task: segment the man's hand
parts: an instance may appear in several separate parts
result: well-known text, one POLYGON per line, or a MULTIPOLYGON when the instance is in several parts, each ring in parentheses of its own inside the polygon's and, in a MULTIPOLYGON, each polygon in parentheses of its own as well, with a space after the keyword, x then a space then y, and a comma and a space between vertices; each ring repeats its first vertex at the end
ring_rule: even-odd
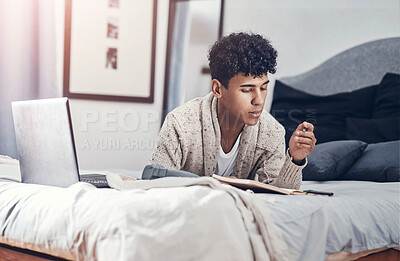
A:
POLYGON ((292 135, 289 142, 289 153, 293 159, 296 164, 302 161, 311 153, 314 148, 316 143, 316 139, 313 132, 314 128, 313 124, 306 122, 302 122, 297 128, 292 135))

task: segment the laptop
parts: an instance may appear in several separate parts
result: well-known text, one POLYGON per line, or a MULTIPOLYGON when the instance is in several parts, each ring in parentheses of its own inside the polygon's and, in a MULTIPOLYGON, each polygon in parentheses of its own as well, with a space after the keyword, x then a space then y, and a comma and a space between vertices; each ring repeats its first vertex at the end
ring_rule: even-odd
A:
POLYGON ((67 187, 80 181, 87 182, 92 184, 99 188, 108 187, 107 181, 105 175, 95 174, 79 175, 79 171, 68 98, 55 98, 53 99, 47 99, 35 100, 12 102, 12 108, 16 140, 20 163, 21 179, 23 183, 30 183, 63 187, 67 187))

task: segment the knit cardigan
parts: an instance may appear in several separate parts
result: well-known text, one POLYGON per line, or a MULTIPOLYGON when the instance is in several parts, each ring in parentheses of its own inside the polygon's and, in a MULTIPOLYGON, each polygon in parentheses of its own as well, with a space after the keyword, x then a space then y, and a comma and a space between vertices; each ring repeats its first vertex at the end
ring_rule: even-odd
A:
MULTIPOLYGON (((151 162, 161 165, 165 168, 183 170, 203 176, 210 176, 216 172, 217 162, 221 136, 219 122, 217 116, 217 100, 211 93, 204 97, 194 99, 176 108, 168 114, 160 131, 156 147, 151 157, 151 162)), ((300 187, 302 179, 302 170, 307 163, 307 159, 302 166, 295 165, 287 151, 285 154, 285 129, 267 111, 263 111, 257 124, 253 126, 244 125, 239 144, 238 152, 232 175, 239 178, 251 179, 281 187, 295 189, 300 187)))

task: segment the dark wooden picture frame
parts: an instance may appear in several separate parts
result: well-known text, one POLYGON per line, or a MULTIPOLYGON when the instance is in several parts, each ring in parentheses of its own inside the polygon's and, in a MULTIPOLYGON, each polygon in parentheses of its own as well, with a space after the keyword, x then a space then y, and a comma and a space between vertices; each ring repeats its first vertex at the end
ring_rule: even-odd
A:
MULTIPOLYGON (((152 67, 148 69, 148 75, 136 75, 134 70, 126 74, 127 67, 124 68, 125 72, 124 77, 138 77, 135 79, 141 79, 149 84, 138 84, 137 88, 146 88, 146 95, 138 95, 134 93, 134 88, 132 88, 132 94, 128 93, 122 95, 118 93, 104 93, 104 87, 111 91, 114 86, 110 86, 103 87, 103 91, 97 93, 94 84, 89 87, 94 89, 89 92, 85 91, 76 91, 71 88, 71 79, 72 75, 71 71, 71 49, 73 38, 73 30, 72 25, 75 23, 72 21, 73 1, 71 0, 65 0, 65 21, 64 44, 64 61, 63 84, 63 95, 70 98, 77 99, 102 100, 107 101, 121 101, 147 103, 153 103, 154 99, 155 63, 156 49, 156 38, 157 16, 157 0, 153 0, 152 13, 152 18, 151 35, 150 43, 151 40, 151 56, 149 59, 148 64, 152 67)), ((104 73, 97 72, 89 72, 101 78, 96 80, 101 81, 104 73)), ((110 65, 109 60, 109 52, 107 51, 102 58, 107 59, 106 66, 110 65)), ((109 4, 115 2, 119 5, 119 0, 108 0, 109 4)), ((88 14, 95 12, 95 8, 91 8, 91 10, 87 10, 88 14)), ((136 63, 142 63, 143 59, 138 59, 136 63)), ((98 26, 105 26, 106 22, 98 26)), ((128 90, 128 88, 124 86, 124 90, 128 90)), ((115 48, 108 48, 109 51, 115 48)), ((74 59, 79 59, 79 57, 74 57, 74 59)), ((133 21, 139 23, 142 21, 133 21)), ((114 60, 117 61, 117 55, 114 60)), ((140 89, 140 90, 142 93, 144 89, 140 89)), ((140 38, 143 42, 145 39, 140 38)), ((137 66, 141 66, 141 64, 137 64, 137 66)), ((86 68, 84 70, 92 70, 86 68)), ((73 88, 77 88, 75 84, 73 88)), ((111 37, 116 38, 117 36, 111 37)), ((127 48, 124 49, 126 52, 127 48)))

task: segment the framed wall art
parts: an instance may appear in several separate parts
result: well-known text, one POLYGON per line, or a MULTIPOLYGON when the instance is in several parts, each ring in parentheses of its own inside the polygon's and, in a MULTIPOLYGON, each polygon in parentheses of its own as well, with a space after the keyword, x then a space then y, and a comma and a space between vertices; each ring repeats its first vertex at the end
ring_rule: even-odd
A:
POLYGON ((124 101, 152 103, 154 96, 154 79, 156 35, 157 0, 65 0, 65 32, 64 55, 64 83, 63 90, 64 96, 72 98, 117 101, 124 101))

